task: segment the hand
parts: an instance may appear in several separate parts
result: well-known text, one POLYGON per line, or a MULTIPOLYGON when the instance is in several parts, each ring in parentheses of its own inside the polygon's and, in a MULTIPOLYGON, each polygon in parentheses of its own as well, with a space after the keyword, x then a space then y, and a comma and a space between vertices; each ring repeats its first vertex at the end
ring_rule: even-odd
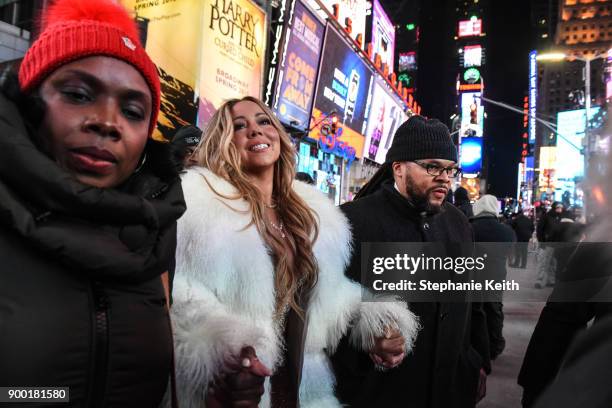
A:
POLYGON ((206 399, 206 406, 212 408, 257 408, 264 391, 264 387, 265 377, 271 376, 272 372, 257 358, 255 350, 249 346, 242 349, 239 357, 226 362, 225 372, 220 379, 217 380, 214 385, 209 388, 206 399))
POLYGON ((486 386, 487 376, 485 371, 482 367, 480 370, 479 376, 479 380, 476 398, 476 402, 478 402, 482 400, 486 395, 486 386))
POLYGON ((386 368, 393 368, 399 365, 403 360, 405 356, 405 339, 398 330, 386 328, 385 333, 385 337, 380 337, 375 339, 375 344, 373 349, 370 353, 370 357, 376 365, 386 368))

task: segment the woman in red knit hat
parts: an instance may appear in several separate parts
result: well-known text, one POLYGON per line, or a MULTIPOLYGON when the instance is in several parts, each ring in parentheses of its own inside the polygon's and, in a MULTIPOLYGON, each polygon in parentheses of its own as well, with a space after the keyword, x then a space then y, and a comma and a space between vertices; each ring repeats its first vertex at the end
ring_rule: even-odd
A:
MULTIPOLYGON (((44 13, 42 31, 23 59, 18 75, 5 75, 0 96, 0 346, 0 386, 23 387, 69 387, 69 407, 158 407, 166 391, 172 367, 172 339, 167 308, 167 297, 161 280, 173 271, 176 242, 176 221, 186 209, 178 176, 168 146, 150 138, 156 125, 160 102, 160 86, 157 70, 140 43, 137 28, 125 9, 110 0, 58 0, 44 13)), ((44 402, 58 393, 45 394, 44 402)))

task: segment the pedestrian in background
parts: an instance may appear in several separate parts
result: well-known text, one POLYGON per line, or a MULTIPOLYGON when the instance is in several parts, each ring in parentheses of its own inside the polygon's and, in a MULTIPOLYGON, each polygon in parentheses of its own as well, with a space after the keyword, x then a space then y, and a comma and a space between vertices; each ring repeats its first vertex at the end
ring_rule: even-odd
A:
POLYGON ((198 164, 194 157, 194 151, 200 142, 202 135, 202 130, 195 126, 187 125, 177 131, 171 141, 172 150, 176 161, 187 167, 188 166, 198 164))
POLYGON ((311 185, 315 185, 315 181, 311 175, 305 172, 297 172, 295 178, 296 180, 304 182, 311 185))
POLYGON ((468 191, 463 187, 458 187, 454 192, 454 200, 453 204, 458 208, 464 213, 468 219, 474 215, 472 206, 470 202, 469 195, 468 191))
POLYGON ((384 368, 389 369, 400 363, 410 348, 417 331, 416 319, 403 303, 390 301, 362 302, 363 288, 345 277, 344 272, 350 250, 350 229, 342 213, 314 186, 294 181, 296 152, 289 137, 270 109, 258 99, 246 97, 225 102, 212 117, 197 152, 198 165, 188 169, 183 180, 188 209, 178 226, 177 268, 174 294, 173 319, 175 323, 178 395, 182 406, 307 407, 341 407, 334 395, 334 378, 327 353, 335 349, 341 337, 350 330, 353 347, 372 355, 384 368))
MULTIPOLYGON (((499 282, 505 279, 507 274, 506 266, 507 260, 512 251, 512 243, 516 240, 512 229, 500 221, 498 211, 498 199, 493 195, 482 195, 474 204, 474 216, 471 221, 475 241, 488 243, 492 242, 505 243, 487 247, 487 278, 499 282)), ((502 293, 499 293, 500 301, 483 302, 483 308, 486 315, 490 354, 491 359, 497 358, 503 351, 506 343, 503 334, 503 325, 504 317, 501 297, 502 293)))
POLYGON ((548 286, 554 286, 554 281, 555 262, 554 253, 554 249, 552 245, 547 244, 553 242, 553 238, 563 217, 563 205, 559 202, 554 202, 551 208, 546 214, 541 217, 537 227, 537 237, 540 244, 540 251, 538 255, 538 263, 535 287, 539 289, 548 286))
POLYGON ((525 269, 528 262, 528 246, 534 230, 534 224, 532 220, 526 216, 523 211, 519 211, 512 222, 512 227, 516 236, 516 241, 513 263, 509 266, 525 269))
MULTIPOLYGON (((408 407, 431 408, 473 407, 484 395, 486 375, 490 368, 485 316, 479 303, 413 302, 409 306, 418 316, 422 326, 412 354, 394 371, 380 371, 366 354, 351 349, 349 339, 345 337, 333 357, 334 368, 338 379, 337 392, 342 402, 352 407, 408 407)), ((361 278, 361 243, 366 242, 423 242, 468 243, 473 241, 472 233, 467 217, 454 206, 444 201, 450 188, 452 179, 458 176, 457 152, 446 126, 437 120, 414 115, 398 128, 383 166, 361 190, 354 201, 340 206, 349 219, 353 233, 353 250, 347 275, 358 282, 361 278)))
POLYGON ((0 260, 0 385, 18 388, 38 386, 69 387, 69 402, 57 404, 68 407, 159 407, 172 374, 172 337, 167 306, 176 244, 176 221, 185 209, 176 165, 172 161, 168 144, 154 141, 151 136, 156 127, 160 101, 160 85, 156 67, 141 46, 136 25, 122 6, 107 0, 57 0, 45 11, 41 33, 21 62, 18 78, 13 75, 4 78, 0 103, 0 260))

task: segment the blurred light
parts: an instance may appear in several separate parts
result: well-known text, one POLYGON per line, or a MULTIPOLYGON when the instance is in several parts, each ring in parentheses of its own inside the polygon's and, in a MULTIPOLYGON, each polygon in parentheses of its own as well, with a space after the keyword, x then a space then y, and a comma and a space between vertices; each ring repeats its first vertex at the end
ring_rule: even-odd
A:
POLYGON ((543 33, 541 37, 544 38, 548 38, 548 34, 546 32, 544 35, 543 33))
POLYGON ((459 55, 460 54, 463 53, 463 49, 461 48, 459 49, 458 50, 459 55))
POLYGON ((548 53, 540 54, 536 56, 536 60, 541 61, 560 61, 565 59, 566 58, 566 54, 561 52, 550 52, 552 53, 548 53))
POLYGON ((410 23, 406 25, 407 30, 411 31, 415 29, 415 25, 411 23, 410 23))
POLYGON ((479 18, 475 15, 473 15, 469 18, 472 20, 476 20, 479 18))
POLYGON ((592 190, 593 196, 598 203, 601 204, 605 204, 605 196, 603 192, 599 186, 595 186, 592 190))

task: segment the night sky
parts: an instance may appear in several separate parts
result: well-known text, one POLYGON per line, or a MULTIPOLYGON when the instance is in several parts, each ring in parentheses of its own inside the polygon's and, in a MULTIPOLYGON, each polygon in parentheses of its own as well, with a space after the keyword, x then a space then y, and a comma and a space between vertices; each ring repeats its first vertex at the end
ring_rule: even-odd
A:
MULTIPOLYGON (((527 93, 528 79, 528 55, 534 43, 530 30, 530 6, 528 0, 503 1, 492 0, 489 17, 484 19, 486 65, 483 74, 486 97, 522 108, 523 98, 527 93)), ((456 2, 452 0, 421 1, 420 23, 419 62, 417 100, 422 105, 422 115, 438 118, 450 126, 450 116, 457 111, 457 98, 455 94, 455 80, 458 70, 457 45, 453 38, 456 30, 454 9, 456 2)), ((485 151, 488 156, 488 193, 501 197, 516 196, 517 182, 517 165, 520 159, 522 126, 522 115, 485 103, 486 118, 485 123, 485 151)), ((403 23, 399 17, 397 24, 403 23)))
MULTIPOLYGON (((487 51, 488 77, 485 87, 485 97, 522 108, 524 95, 527 95, 529 68, 528 55, 533 46, 531 39, 529 16, 529 1, 524 0, 504 1, 505 7, 499 5, 503 2, 494 1, 489 24, 486 28, 489 39, 489 47, 487 51)), ((508 196, 516 196, 517 185, 517 168, 520 157, 523 128, 523 116, 491 104, 484 106, 488 116, 485 122, 485 138, 486 150, 489 156, 489 169, 488 192, 499 197, 508 196)))

